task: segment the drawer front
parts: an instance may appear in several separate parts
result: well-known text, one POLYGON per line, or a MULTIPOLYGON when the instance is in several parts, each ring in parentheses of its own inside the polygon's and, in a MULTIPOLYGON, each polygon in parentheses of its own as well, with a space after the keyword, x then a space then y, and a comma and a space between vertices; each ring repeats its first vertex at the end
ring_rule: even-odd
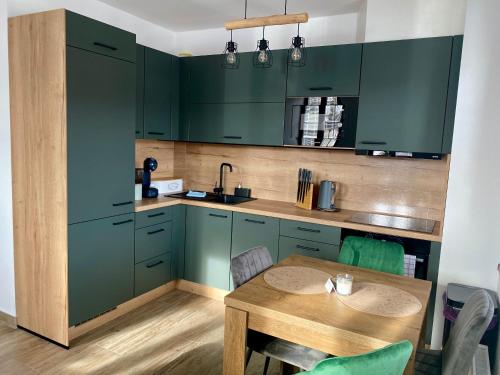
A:
POLYGON ((79 48, 105 55, 125 60, 132 62, 136 62, 136 38, 134 34, 92 19, 66 10, 67 44, 79 48))
POLYGON ((341 232, 340 228, 308 223, 298 221, 284 220, 280 220, 280 235, 285 236, 302 239, 321 242, 331 244, 339 245, 341 232))
POLYGON ((233 212, 233 221, 232 242, 231 257, 234 257, 251 248, 258 246, 265 246, 269 251, 275 263, 277 262, 278 254, 279 232, 279 219, 263 216, 246 214, 233 212))
POLYGON ((135 237, 135 264, 154 257, 166 252, 171 251, 172 245, 172 224, 170 221, 165 223, 156 225, 136 230, 135 237))
POLYGON ((170 207, 163 208, 145 211, 136 214, 136 228, 142 228, 148 226, 154 225, 168 221, 172 220, 172 208, 170 207))
POLYGON ((282 236, 280 236, 279 245, 279 261, 285 259, 291 255, 295 254, 328 260, 335 261, 337 260, 339 253, 339 245, 334 245, 311 241, 298 239, 282 236))
POLYGON ((135 297, 149 291, 166 283, 171 280, 171 255, 167 253, 135 265, 135 297))

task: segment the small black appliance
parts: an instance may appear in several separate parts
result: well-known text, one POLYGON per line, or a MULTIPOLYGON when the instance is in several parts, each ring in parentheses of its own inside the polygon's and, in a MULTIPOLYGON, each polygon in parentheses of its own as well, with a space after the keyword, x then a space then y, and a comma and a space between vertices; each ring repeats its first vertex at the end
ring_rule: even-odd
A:
POLYGON ((154 198, 158 197, 158 189, 151 186, 151 173, 157 169, 158 165, 157 160, 151 157, 149 157, 144 160, 143 168, 142 189, 142 198, 154 198))

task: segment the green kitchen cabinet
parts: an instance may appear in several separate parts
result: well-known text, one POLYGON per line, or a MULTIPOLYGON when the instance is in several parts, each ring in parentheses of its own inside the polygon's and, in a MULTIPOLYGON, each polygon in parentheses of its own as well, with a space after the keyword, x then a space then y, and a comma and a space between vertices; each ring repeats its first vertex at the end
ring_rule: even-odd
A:
POLYGON ((251 248, 259 246, 265 246, 269 251, 273 259, 273 263, 277 263, 278 257, 279 235, 279 219, 264 216, 247 214, 235 212, 233 214, 232 240, 231 253, 231 258, 251 248))
POLYGON ((104 219, 69 225, 68 232, 69 249, 68 254, 69 302, 69 322, 70 326, 83 322, 113 308, 122 303, 132 298, 134 294, 134 214, 127 214, 104 219))
POLYGON ((135 263, 139 263, 164 253, 172 251, 172 222, 168 222, 158 224, 148 227, 137 229, 135 233, 135 263))
POLYGON ((363 51, 356 144, 356 149, 431 153, 442 153, 443 130, 445 118, 449 78, 453 41, 452 37, 431 38, 371 43, 364 44, 363 51))
POLYGON ((234 103, 212 104, 201 103, 190 105, 189 132, 189 141, 200 142, 263 145, 278 146, 283 145, 284 117, 285 103, 234 103))
POLYGON ((306 48, 306 65, 301 67, 289 66, 287 78, 287 97, 335 96, 359 96, 359 91, 360 75, 362 52, 362 44, 348 44, 346 45, 311 47, 306 48))
POLYGON ((450 75, 448 89, 448 95, 446 109, 446 113, 443 136, 442 153, 451 154, 455 116, 457 100, 458 88, 460 72, 463 40, 463 36, 455 36, 453 39, 452 55, 450 69, 450 75))
POLYGON ((145 61, 145 47, 141 45, 137 44, 136 47, 136 74, 137 80, 136 93, 136 128, 135 135, 138 140, 144 138, 144 105, 145 73, 144 67, 145 61))
POLYGON ((185 249, 186 227, 186 205, 177 205, 172 207, 172 247, 173 251, 172 256, 172 279, 180 279, 184 278, 185 260, 185 249))
POLYGON ((231 211, 190 206, 187 207, 186 220, 185 265, 185 279, 190 281, 225 290, 229 290, 231 243, 232 213, 231 211))
POLYGON ((168 140, 172 140, 172 99, 178 95, 173 86, 174 85, 172 71, 172 56, 166 53, 155 50, 151 48, 145 47, 144 66, 145 71, 144 76, 144 138, 149 139, 168 140))
MULTIPOLYGON (((134 208, 135 123, 136 117, 136 68, 134 63, 68 46, 66 55, 67 67, 67 132, 68 163, 67 167, 68 179, 68 219, 70 224, 132 212, 134 208)), ((61 171, 62 177, 66 171, 61 171)))
POLYGON ((339 245, 330 244, 300 239, 292 238, 284 236, 280 236, 279 243, 279 262, 294 254, 334 261, 337 260, 340 250, 339 245))
POLYGON ((135 265, 135 282, 134 295, 138 296, 167 283, 172 280, 171 271, 171 253, 165 253, 135 265))
POLYGON ((257 68, 253 66, 253 52, 240 53, 240 63, 238 69, 223 69, 221 55, 200 56, 187 58, 189 69, 189 103, 233 103, 266 102, 281 102, 285 100, 287 66, 287 50, 277 50, 273 52, 273 65, 269 68, 257 68))

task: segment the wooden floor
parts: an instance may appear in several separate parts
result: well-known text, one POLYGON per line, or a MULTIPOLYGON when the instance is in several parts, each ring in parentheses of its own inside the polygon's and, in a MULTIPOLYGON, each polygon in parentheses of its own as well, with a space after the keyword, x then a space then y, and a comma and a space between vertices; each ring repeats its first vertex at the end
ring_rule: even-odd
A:
MULTIPOLYGON (((224 314, 224 306, 221 302, 176 290, 75 340, 71 349, 66 350, 21 330, 10 328, 0 322, 0 374, 144 374, 201 375, 222 374, 224 314)), ((263 369, 263 357, 254 353, 250 362, 247 374, 261 374, 263 369)), ((272 361, 268 374, 279 374, 279 363, 272 361)))

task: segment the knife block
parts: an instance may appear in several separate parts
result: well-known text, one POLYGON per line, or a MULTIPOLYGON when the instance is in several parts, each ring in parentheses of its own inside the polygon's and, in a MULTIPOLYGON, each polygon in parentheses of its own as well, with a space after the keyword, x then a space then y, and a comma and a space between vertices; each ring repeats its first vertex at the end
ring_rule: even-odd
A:
POLYGON ((313 183, 310 183, 309 186, 308 192, 306 192, 303 201, 297 201, 295 205, 297 207, 309 210, 312 210, 315 205, 315 202, 317 202, 318 193, 318 189, 316 187, 313 183))

